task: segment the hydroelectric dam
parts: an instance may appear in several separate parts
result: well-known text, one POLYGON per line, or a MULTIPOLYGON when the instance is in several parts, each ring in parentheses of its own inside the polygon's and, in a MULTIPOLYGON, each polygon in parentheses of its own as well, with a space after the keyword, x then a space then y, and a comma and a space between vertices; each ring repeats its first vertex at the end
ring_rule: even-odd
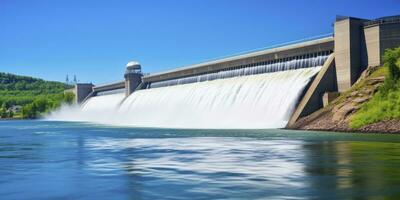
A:
POLYGON ((53 115, 54 119, 85 121, 100 123, 141 127, 228 129, 244 128, 249 129, 278 128, 289 127, 301 118, 307 116, 331 102, 339 93, 347 90, 355 83, 365 69, 370 66, 378 66, 382 64, 382 55, 386 49, 400 46, 400 16, 391 16, 371 20, 348 17, 337 17, 332 34, 322 37, 289 43, 251 52, 148 75, 143 75, 140 63, 132 61, 127 64, 123 81, 96 86, 83 83, 76 84, 74 91, 79 108, 73 111, 61 111, 53 115))

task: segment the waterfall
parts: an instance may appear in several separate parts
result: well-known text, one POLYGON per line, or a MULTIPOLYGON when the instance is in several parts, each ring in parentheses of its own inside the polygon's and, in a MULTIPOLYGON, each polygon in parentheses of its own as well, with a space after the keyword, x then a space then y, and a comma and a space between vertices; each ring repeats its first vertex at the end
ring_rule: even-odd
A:
POLYGON ((72 112, 63 111, 53 114, 49 118, 55 120, 84 121, 114 125, 141 127, 186 128, 219 129, 256 129, 279 128, 285 127, 294 110, 299 98, 305 87, 321 67, 312 67, 292 70, 236 77, 164 87, 140 90, 133 93, 123 101, 124 94, 104 95, 90 98, 83 107, 72 112))
POLYGON ((280 62, 264 63, 260 65, 235 68, 218 72, 152 83, 149 88, 133 92, 129 97, 125 98, 125 93, 103 92, 102 95, 90 98, 85 104, 77 108, 63 108, 59 111, 51 114, 47 119, 73 121, 83 121, 106 124, 139 127, 184 128, 219 129, 255 129, 282 128, 286 126, 304 89, 313 77, 318 73, 328 56, 320 55, 321 56, 294 59, 290 59, 280 62))
POLYGON ((82 110, 83 112, 96 113, 100 113, 113 112, 118 109, 119 106, 122 101, 125 97, 125 93, 117 93, 115 94, 111 94, 96 96, 88 99, 88 101, 83 105, 82 106, 82 110))
POLYGON ((118 125, 128 125, 142 127, 189 128, 228 129, 250 129, 281 128, 285 127, 291 115, 294 111, 297 101, 303 90, 310 80, 320 69, 320 67, 309 68, 237 77, 165 87, 137 91, 128 97, 119 108, 116 115, 124 117, 118 120, 118 125))
POLYGON ((64 105, 58 110, 49 114, 46 118, 47 120, 66 121, 79 121, 100 123, 107 124, 113 124, 113 117, 116 117, 115 114, 122 101, 125 97, 125 93, 116 93, 114 94, 110 94, 92 97, 87 100, 83 105, 79 106, 80 105, 68 106, 64 105))

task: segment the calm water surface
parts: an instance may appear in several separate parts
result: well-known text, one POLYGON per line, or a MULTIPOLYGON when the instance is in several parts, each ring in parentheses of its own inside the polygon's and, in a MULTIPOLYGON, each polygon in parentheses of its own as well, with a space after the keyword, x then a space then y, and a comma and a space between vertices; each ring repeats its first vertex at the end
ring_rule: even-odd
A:
POLYGON ((232 199, 384 199, 400 199, 400 135, 349 134, 308 132, 279 130, 187 130, 119 128, 77 123, 34 121, 0 121, 0 199, 232 199))

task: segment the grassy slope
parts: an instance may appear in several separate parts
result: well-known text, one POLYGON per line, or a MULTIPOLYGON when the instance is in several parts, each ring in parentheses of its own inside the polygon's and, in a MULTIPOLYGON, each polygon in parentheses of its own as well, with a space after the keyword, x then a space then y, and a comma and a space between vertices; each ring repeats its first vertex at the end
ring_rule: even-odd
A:
MULTIPOLYGON (((356 112, 352 117, 350 123, 351 128, 358 129, 370 124, 386 122, 396 120, 400 120, 400 46, 399 48, 387 49, 383 57, 384 63, 384 67, 387 71, 386 78, 384 83, 368 102, 362 105, 361 109, 356 112)), ((400 129, 400 124, 394 123, 394 127, 400 129)))
POLYGON ((341 94, 333 103, 336 104, 343 103, 348 97, 349 99, 350 94, 354 92, 360 91, 364 88, 371 89, 372 86, 369 84, 368 83, 369 80, 381 77, 385 77, 387 74, 387 69, 383 67, 378 67, 378 68, 372 71, 371 74, 363 78, 362 78, 358 81, 348 90, 342 93, 341 94))
MULTIPOLYGON (((396 119, 400 119, 400 87, 397 83, 397 86, 385 92, 382 87, 373 96, 368 102, 364 103, 358 111, 351 117, 350 122, 350 127, 354 129, 360 128, 366 125, 386 120, 396 119)), ((386 69, 385 67, 381 69, 386 69)))

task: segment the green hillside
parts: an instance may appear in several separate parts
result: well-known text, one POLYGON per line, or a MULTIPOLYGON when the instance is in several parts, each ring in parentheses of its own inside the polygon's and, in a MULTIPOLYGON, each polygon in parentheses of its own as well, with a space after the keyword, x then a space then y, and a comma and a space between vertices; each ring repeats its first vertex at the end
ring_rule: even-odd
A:
POLYGON ((72 94, 64 94, 64 90, 74 87, 73 86, 63 83, 52 81, 46 81, 41 79, 25 76, 16 75, 7 73, 0 73, 0 118, 7 118, 21 117, 26 118, 35 118, 39 116, 43 113, 60 106, 63 101, 72 102, 73 98, 72 94), (23 107, 24 108, 20 111, 19 107, 23 107))
POLYGON ((387 120, 400 120, 400 47, 394 49, 390 49, 385 52, 384 59, 384 67, 388 70, 387 76, 383 85, 379 88, 378 92, 374 94, 371 100, 366 103, 362 105, 361 109, 352 117, 350 123, 351 127, 356 129, 371 124, 387 120))

